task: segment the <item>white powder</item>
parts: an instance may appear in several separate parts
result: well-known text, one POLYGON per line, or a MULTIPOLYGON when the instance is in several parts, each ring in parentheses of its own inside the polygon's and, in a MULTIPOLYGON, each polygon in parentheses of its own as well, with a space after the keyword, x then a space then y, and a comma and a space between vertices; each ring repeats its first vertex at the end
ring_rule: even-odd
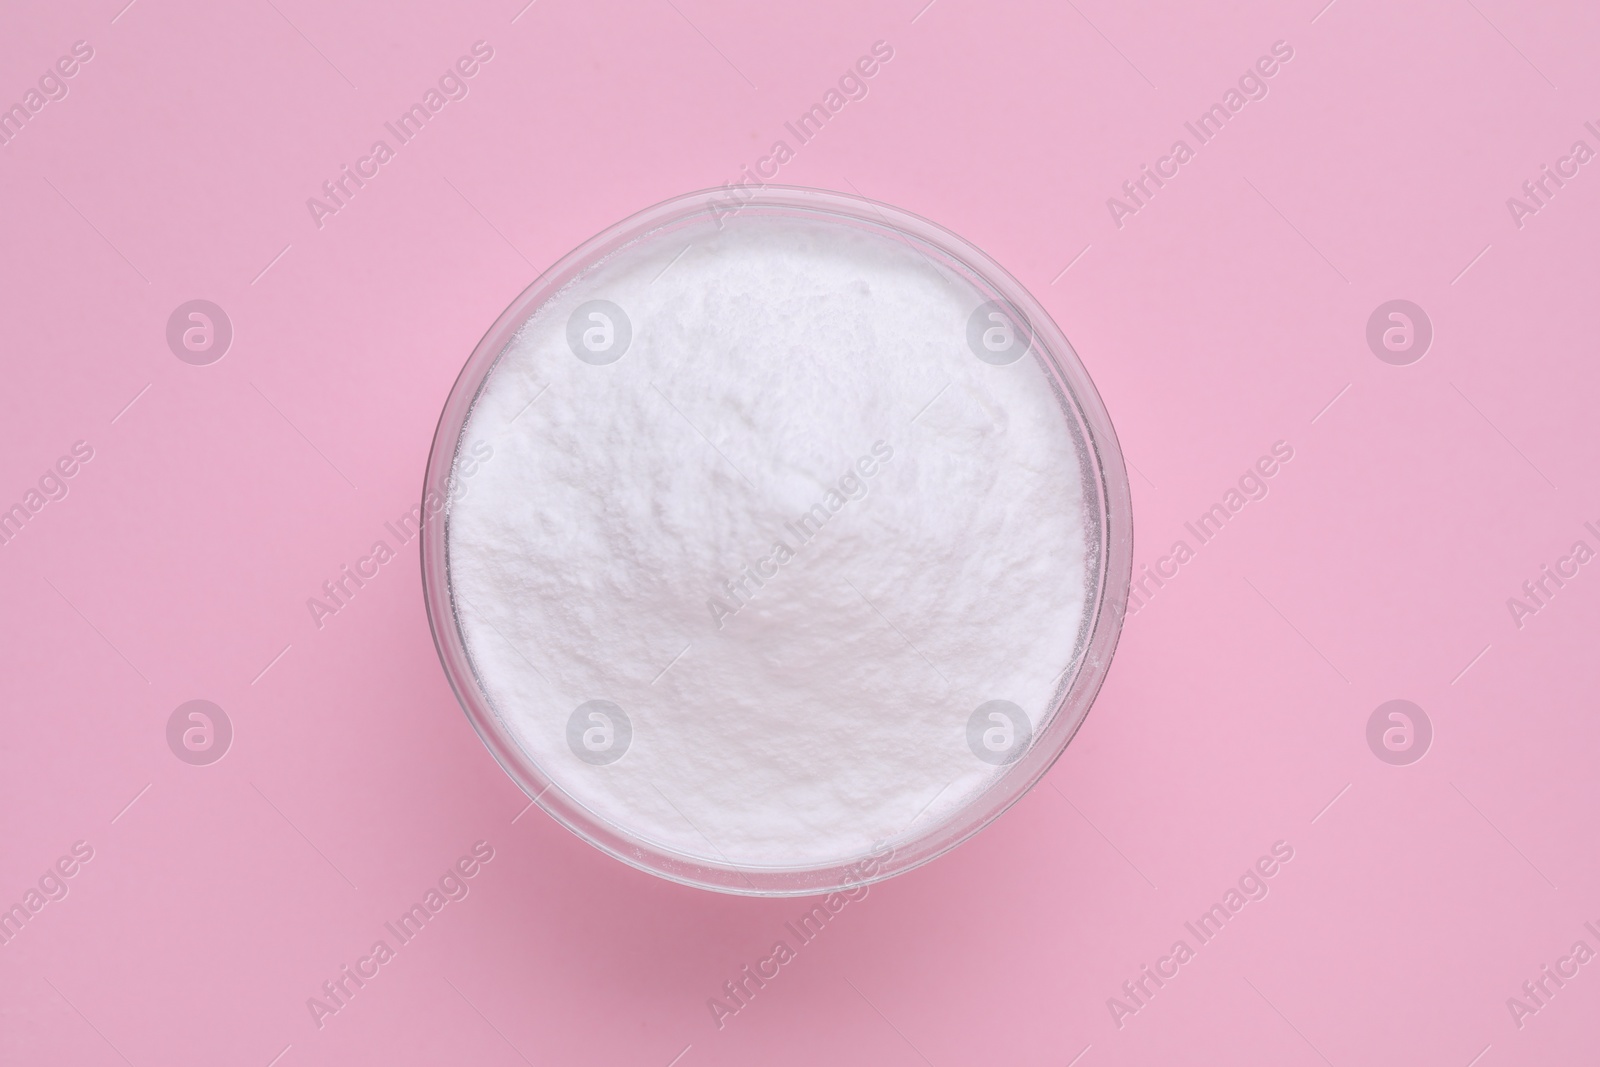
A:
MULTIPOLYGON (((593 270, 532 316, 488 379, 461 438, 494 449, 449 512, 447 549, 460 626, 483 689, 526 753, 566 794, 635 838, 695 859, 744 865, 812 866, 851 859, 916 825, 919 832, 973 799, 999 772, 969 746, 969 717, 991 699, 1017 704, 1037 733, 1058 703, 1084 622, 1089 551, 1078 452, 1046 374, 1031 355, 1003 367, 976 358, 967 323, 984 298, 904 243, 856 228, 751 215, 631 247, 593 270), (622 358, 599 366, 574 355, 568 319, 595 299, 620 307, 632 329, 622 358)), ((606 320, 577 315, 591 345, 604 348, 606 320)), ((612 320, 613 353, 626 329, 612 320)))

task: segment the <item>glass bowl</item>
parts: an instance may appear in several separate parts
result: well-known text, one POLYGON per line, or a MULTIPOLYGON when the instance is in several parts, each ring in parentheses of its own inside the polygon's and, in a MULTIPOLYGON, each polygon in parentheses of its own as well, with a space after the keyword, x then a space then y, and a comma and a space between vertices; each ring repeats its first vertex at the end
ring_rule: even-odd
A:
MULTIPOLYGON (((757 191, 708 190, 676 197, 614 224, 561 259, 517 297, 476 345, 444 405, 431 448, 424 487, 421 559, 427 619, 446 675, 470 722, 506 773, 548 814, 579 837, 625 863, 674 882, 735 894, 783 897, 817 894, 875 882, 922 865, 971 837, 1013 804, 1047 772, 1080 727, 1107 673, 1128 603, 1132 552, 1131 499, 1125 466, 1108 413, 1072 347, 1046 311, 1017 280, 975 246, 933 223, 891 206, 841 193, 794 187, 767 186, 757 191), (1075 647, 1064 651, 1058 702, 1024 744, 967 802, 847 857, 811 865, 728 863, 663 846, 595 812, 529 755, 487 694, 461 630, 448 553, 452 503, 470 467, 463 434, 486 382, 526 321, 594 267, 630 249, 677 239, 728 219, 764 216, 851 227, 903 242, 1018 322, 1027 351, 1044 373, 1074 444, 1085 512, 1087 589, 1075 647)), ((970 325, 968 343, 980 354, 970 325)))

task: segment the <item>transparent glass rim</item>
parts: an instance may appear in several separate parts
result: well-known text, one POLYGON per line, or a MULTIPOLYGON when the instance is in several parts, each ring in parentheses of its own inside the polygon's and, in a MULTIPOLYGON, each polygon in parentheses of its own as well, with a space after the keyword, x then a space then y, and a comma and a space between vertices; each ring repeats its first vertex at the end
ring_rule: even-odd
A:
POLYGON ((446 676, 466 716, 500 766, 548 815, 589 844, 633 867, 681 884, 739 895, 803 897, 871 883, 917 868, 972 837, 1025 795, 1055 763, 1082 724, 1107 674, 1128 604, 1133 542, 1131 496, 1125 463, 1107 410, 1066 336, 1026 287, 977 247, 935 223, 895 207, 853 195, 804 187, 766 186, 754 191, 704 190, 675 197, 619 221, 569 252, 522 291, 484 334, 466 362, 445 403, 433 439, 425 473, 421 560, 424 600, 432 636, 446 676), (736 213, 828 220, 895 236, 965 279, 980 292, 1020 310, 1033 331, 1033 350, 1077 436, 1085 505, 1095 513, 1088 534, 1096 559, 1073 668, 1057 702, 1024 754, 1009 765, 976 797, 944 818, 849 860, 807 867, 755 866, 721 863, 669 851, 603 819, 557 785, 524 751, 494 710, 476 674, 457 623, 447 552, 452 476, 463 431, 482 388, 523 323, 540 307, 599 262, 637 241, 710 217, 717 219, 736 213))

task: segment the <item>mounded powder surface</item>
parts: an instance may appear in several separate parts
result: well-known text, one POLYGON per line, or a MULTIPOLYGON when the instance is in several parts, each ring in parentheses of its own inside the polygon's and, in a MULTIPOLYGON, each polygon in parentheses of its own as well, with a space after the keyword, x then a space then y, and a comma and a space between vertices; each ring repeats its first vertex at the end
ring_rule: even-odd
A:
POLYGON ((1032 353, 1003 366, 981 358, 969 327, 985 298, 904 242, 862 228, 753 214, 631 245, 590 271, 531 316, 490 374, 461 437, 455 494, 446 522, 448 563, 460 628, 483 690, 524 751, 561 790, 632 837, 695 859, 746 866, 813 866, 856 859, 879 843, 924 830, 969 802, 1003 771, 1007 752, 1041 729, 1071 678, 1090 591, 1090 547, 1077 446, 1047 375, 1032 353))

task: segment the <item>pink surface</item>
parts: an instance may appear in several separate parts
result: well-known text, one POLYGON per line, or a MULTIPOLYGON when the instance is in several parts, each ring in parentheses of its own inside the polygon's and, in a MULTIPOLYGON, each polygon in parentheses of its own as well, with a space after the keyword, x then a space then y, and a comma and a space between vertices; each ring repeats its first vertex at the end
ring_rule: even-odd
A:
POLYGON ((6 387, 0 397, 0 508, 21 503, 60 458, 73 471, 0 551, 4 611, 1 899, 29 916, 0 949, 0 1061, 9 1064, 1040 1064, 1545 1064, 1587 1062, 1600 1044, 1600 964, 1571 956, 1576 941, 1600 952, 1598 565, 1571 556, 1575 541, 1600 551, 1600 462, 1592 320, 1600 174, 1571 148, 1600 149, 1600 17, 1587 5, 1441 2, 993 5, 957 0, 752 6, 722 0, 413 4, 113 0, 12 9, 0 38, 0 102, 19 101, 80 40, 94 52, 0 151, 6 387), (449 693, 426 629, 414 541, 318 630, 304 603, 411 507, 447 387, 486 326, 541 268, 611 221, 674 194, 733 180, 880 39, 894 58, 780 173, 784 182, 861 192, 938 220, 1006 263, 1051 308, 1102 390, 1133 468, 1139 566, 1192 549, 1129 624, 1099 704, 1046 783, 961 849, 852 903, 719 1028, 708 1007, 811 903, 728 898, 663 883, 600 855, 551 822, 496 768, 449 693), (450 102, 320 229, 305 204, 480 40, 494 51, 450 102), (234 335, 221 361, 195 366, 168 349, 168 316, 194 298, 223 307, 234 335), (1368 717, 1390 699, 1412 700, 1433 725, 1426 758, 1397 766, 1368 748, 1368 717), (1424 308, 1434 335, 1421 361, 1395 366, 1367 346, 1368 317, 1395 298, 1424 308), (185 763, 168 744, 168 718, 196 698, 223 708, 234 734, 220 762, 185 763), (1294 53, 1208 144, 1185 129, 1282 40, 1294 53), (1204 545, 1187 528, 1281 440, 1294 456, 1204 545), (409 944, 385 930, 478 843, 492 855, 409 944), (1294 853, 1207 944, 1187 930, 1278 841, 1294 853), (345 964, 377 971, 331 1016, 307 1009, 345 964), (1133 213, 1107 207, 1144 164, 1178 170, 1133 213), (1535 601, 1522 592, 1546 564, 1578 571, 1535 601), (1532 201, 1521 190, 1547 165, 1577 172, 1532 201), (1145 964, 1177 973, 1130 997, 1145 964), (1181 137, 1194 158, 1160 164, 1181 137), (380 938, 395 956, 362 965, 380 938))

